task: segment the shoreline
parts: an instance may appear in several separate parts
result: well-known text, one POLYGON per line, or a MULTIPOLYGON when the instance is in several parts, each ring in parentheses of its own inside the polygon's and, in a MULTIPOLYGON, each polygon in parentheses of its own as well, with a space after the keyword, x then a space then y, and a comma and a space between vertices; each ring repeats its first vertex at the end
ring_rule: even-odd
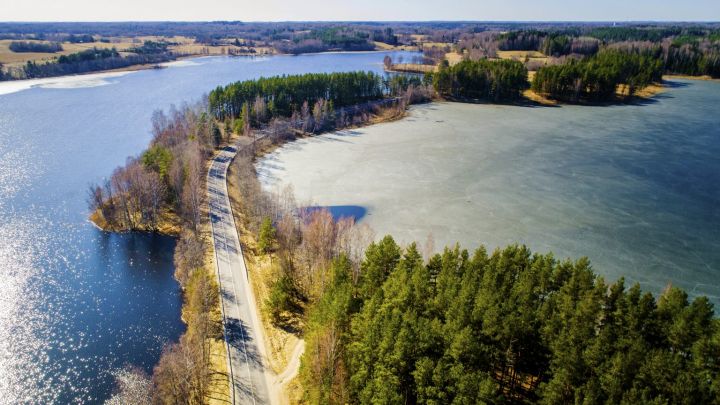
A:
MULTIPOLYGON (((231 163, 227 181, 227 188, 237 232, 243 246, 243 254, 247 267, 251 289, 255 298, 253 304, 257 308, 264 339, 262 343, 269 361, 268 365, 275 375, 271 382, 272 388, 281 391, 274 393, 282 398, 281 403, 295 403, 300 396, 298 379, 294 378, 299 374, 300 359, 304 351, 304 335, 299 331, 291 332, 275 325, 267 318, 267 314, 263 309, 270 292, 268 286, 273 276, 272 264, 274 260, 271 255, 264 255, 256 253, 257 237, 245 224, 246 215, 241 206, 242 196, 235 178, 235 165, 231 163)), ((400 120, 408 116, 408 109, 397 115, 391 107, 383 110, 364 125, 351 125, 343 128, 317 134, 303 133, 296 133, 295 139, 277 143, 260 142, 252 158, 254 162, 282 147, 298 140, 327 135, 339 131, 350 130, 400 120)), ((255 172, 256 180, 260 182, 257 172, 255 172)))
MULTIPOLYGON (((295 54, 280 53, 258 54, 249 53, 245 54, 196 54, 179 56, 175 59, 165 62, 153 64, 140 64, 112 69, 85 72, 76 74, 22 79, 0 81, 0 86, 4 83, 10 83, 23 84, 31 81, 48 80, 54 80, 68 78, 75 78, 114 73, 129 73, 146 70, 171 68, 173 63, 195 59, 221 57, 252 57, 303 56, 325 54, 359 54, 395 52, 417 52, 408 50, 396 49, 389 49, 387 50, 349 51, 333 51, 315 52, 295 54)), ((0 87, 0 96, 8 93, 3 93, 0 87)))

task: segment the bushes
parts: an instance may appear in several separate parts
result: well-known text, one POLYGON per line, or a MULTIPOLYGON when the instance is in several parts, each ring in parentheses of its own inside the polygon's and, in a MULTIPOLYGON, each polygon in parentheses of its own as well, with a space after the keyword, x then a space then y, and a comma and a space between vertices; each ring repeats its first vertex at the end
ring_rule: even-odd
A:
POLYGON ((270 217, 265 217, 262 222, 259 233, 258 240, 258 247, 261 253, 265 254, 269 253, 272 249, 275 242, 275 230, 273 226, 272 221, 270 217))
POLYGON ((63 49, 61 44, 57 42, 41 42, 19 41, 14 41, 10 43, 9 48, 12 52, 23 53, 35 52, 42 53, 54 53, 62 51, 63 49))
POLYGON ((271 284, 269 296, 265 304, 273 324, 277 325, 281 324, 283 320, 282 316, 284 312, 293 310, 295 306, 295 296, 297 292, 292 279, 288 274, 283 274, 271 284))
POLYGON ((528 87, 527 78, 527 71, 523 64, 517 61, 504 60, 500 61, 481 60, 475 61, 465 60, 453 66, 441 65, 440 70, 433 76, 433 83, 436 91, 442 96, 459 99, 476 99, 496 102, 513 101, 519 99, 523 90, 528 87))

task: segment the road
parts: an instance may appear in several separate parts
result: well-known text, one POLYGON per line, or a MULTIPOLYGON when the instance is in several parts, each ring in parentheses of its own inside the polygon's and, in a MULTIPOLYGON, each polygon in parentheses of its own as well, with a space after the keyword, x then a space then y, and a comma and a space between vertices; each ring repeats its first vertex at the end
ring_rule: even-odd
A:
POLYGON ((226 176, 228 168, 238 149, 248 145, 240 143, 223 148, 213 159, 208 175, 209 214, 212 227, 212 237, 220 286, 225 338, 228 351, 228 365, 231 384, 231 398, 233 404, 277 404, 274 394, 269 391, 272 379, 271 371, 264 366, 266 357, 261 324, 243 255, 228 196, 226 176))

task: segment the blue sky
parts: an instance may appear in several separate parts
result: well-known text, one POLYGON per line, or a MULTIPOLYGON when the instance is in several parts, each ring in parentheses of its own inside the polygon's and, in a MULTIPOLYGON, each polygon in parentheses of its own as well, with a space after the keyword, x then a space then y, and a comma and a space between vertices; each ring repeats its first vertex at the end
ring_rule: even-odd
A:
POLYGON ((362 1, 322 0, 64 0, 3 0, 4 4, 0 9, 0 21, 117 21, 140 20, 234 20, 253 21, 324 20, 457 20, 588 21, 668 20, 673 21, 720 21, 720 0, 533 0, 366 0, 362 1))

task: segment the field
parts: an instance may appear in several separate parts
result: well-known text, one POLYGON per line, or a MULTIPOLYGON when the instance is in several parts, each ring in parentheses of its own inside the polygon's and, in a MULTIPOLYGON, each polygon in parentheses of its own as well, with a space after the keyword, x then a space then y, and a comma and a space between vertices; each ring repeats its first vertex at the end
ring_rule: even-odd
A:
POLYGON ((429 73, 434 72, 438 69, 436 65, 426 65, 410 63, 394 63, 389 71, 399 72, 420 73, 429 73))
MULTIPOLYGON (((229 42, 219 46, 213 46, 196 43, 194 39, 181 36, 168 37, 154 36, 142 36, 134 38, 124 37, 115 37, 107 38, 109 42, 74 43, 62 42, 63 51, 55 53, 39 53, 35 52, 25 53, 15 53, 8 48, 13 40, 0 40, 0 63, 6 67, 10 67, 23 65, 29 61, 38 62, 48 62, 62 55, 67 55, 94 48, 104 49, 113 48, 126 55, 131 48, 142 45, 144 41, 163 41, 173 44, 167 48, 171 51, 182 56, 201 55, 253 54, 273 54, 272 48, 266 47, 260 47, 252 48, 244 46, 238 47, 229 42)), ((24 40, 30 42, 42 42, 44 41, 24 40)))
POLYGON ((537 64, 544 64, 548 62, 548 57, 542 53, 538 51, 498 51, 498 57, 501 59, 505 59, 518 60, 522 62, 527 58, 529 62, 537 62, 537 64))

